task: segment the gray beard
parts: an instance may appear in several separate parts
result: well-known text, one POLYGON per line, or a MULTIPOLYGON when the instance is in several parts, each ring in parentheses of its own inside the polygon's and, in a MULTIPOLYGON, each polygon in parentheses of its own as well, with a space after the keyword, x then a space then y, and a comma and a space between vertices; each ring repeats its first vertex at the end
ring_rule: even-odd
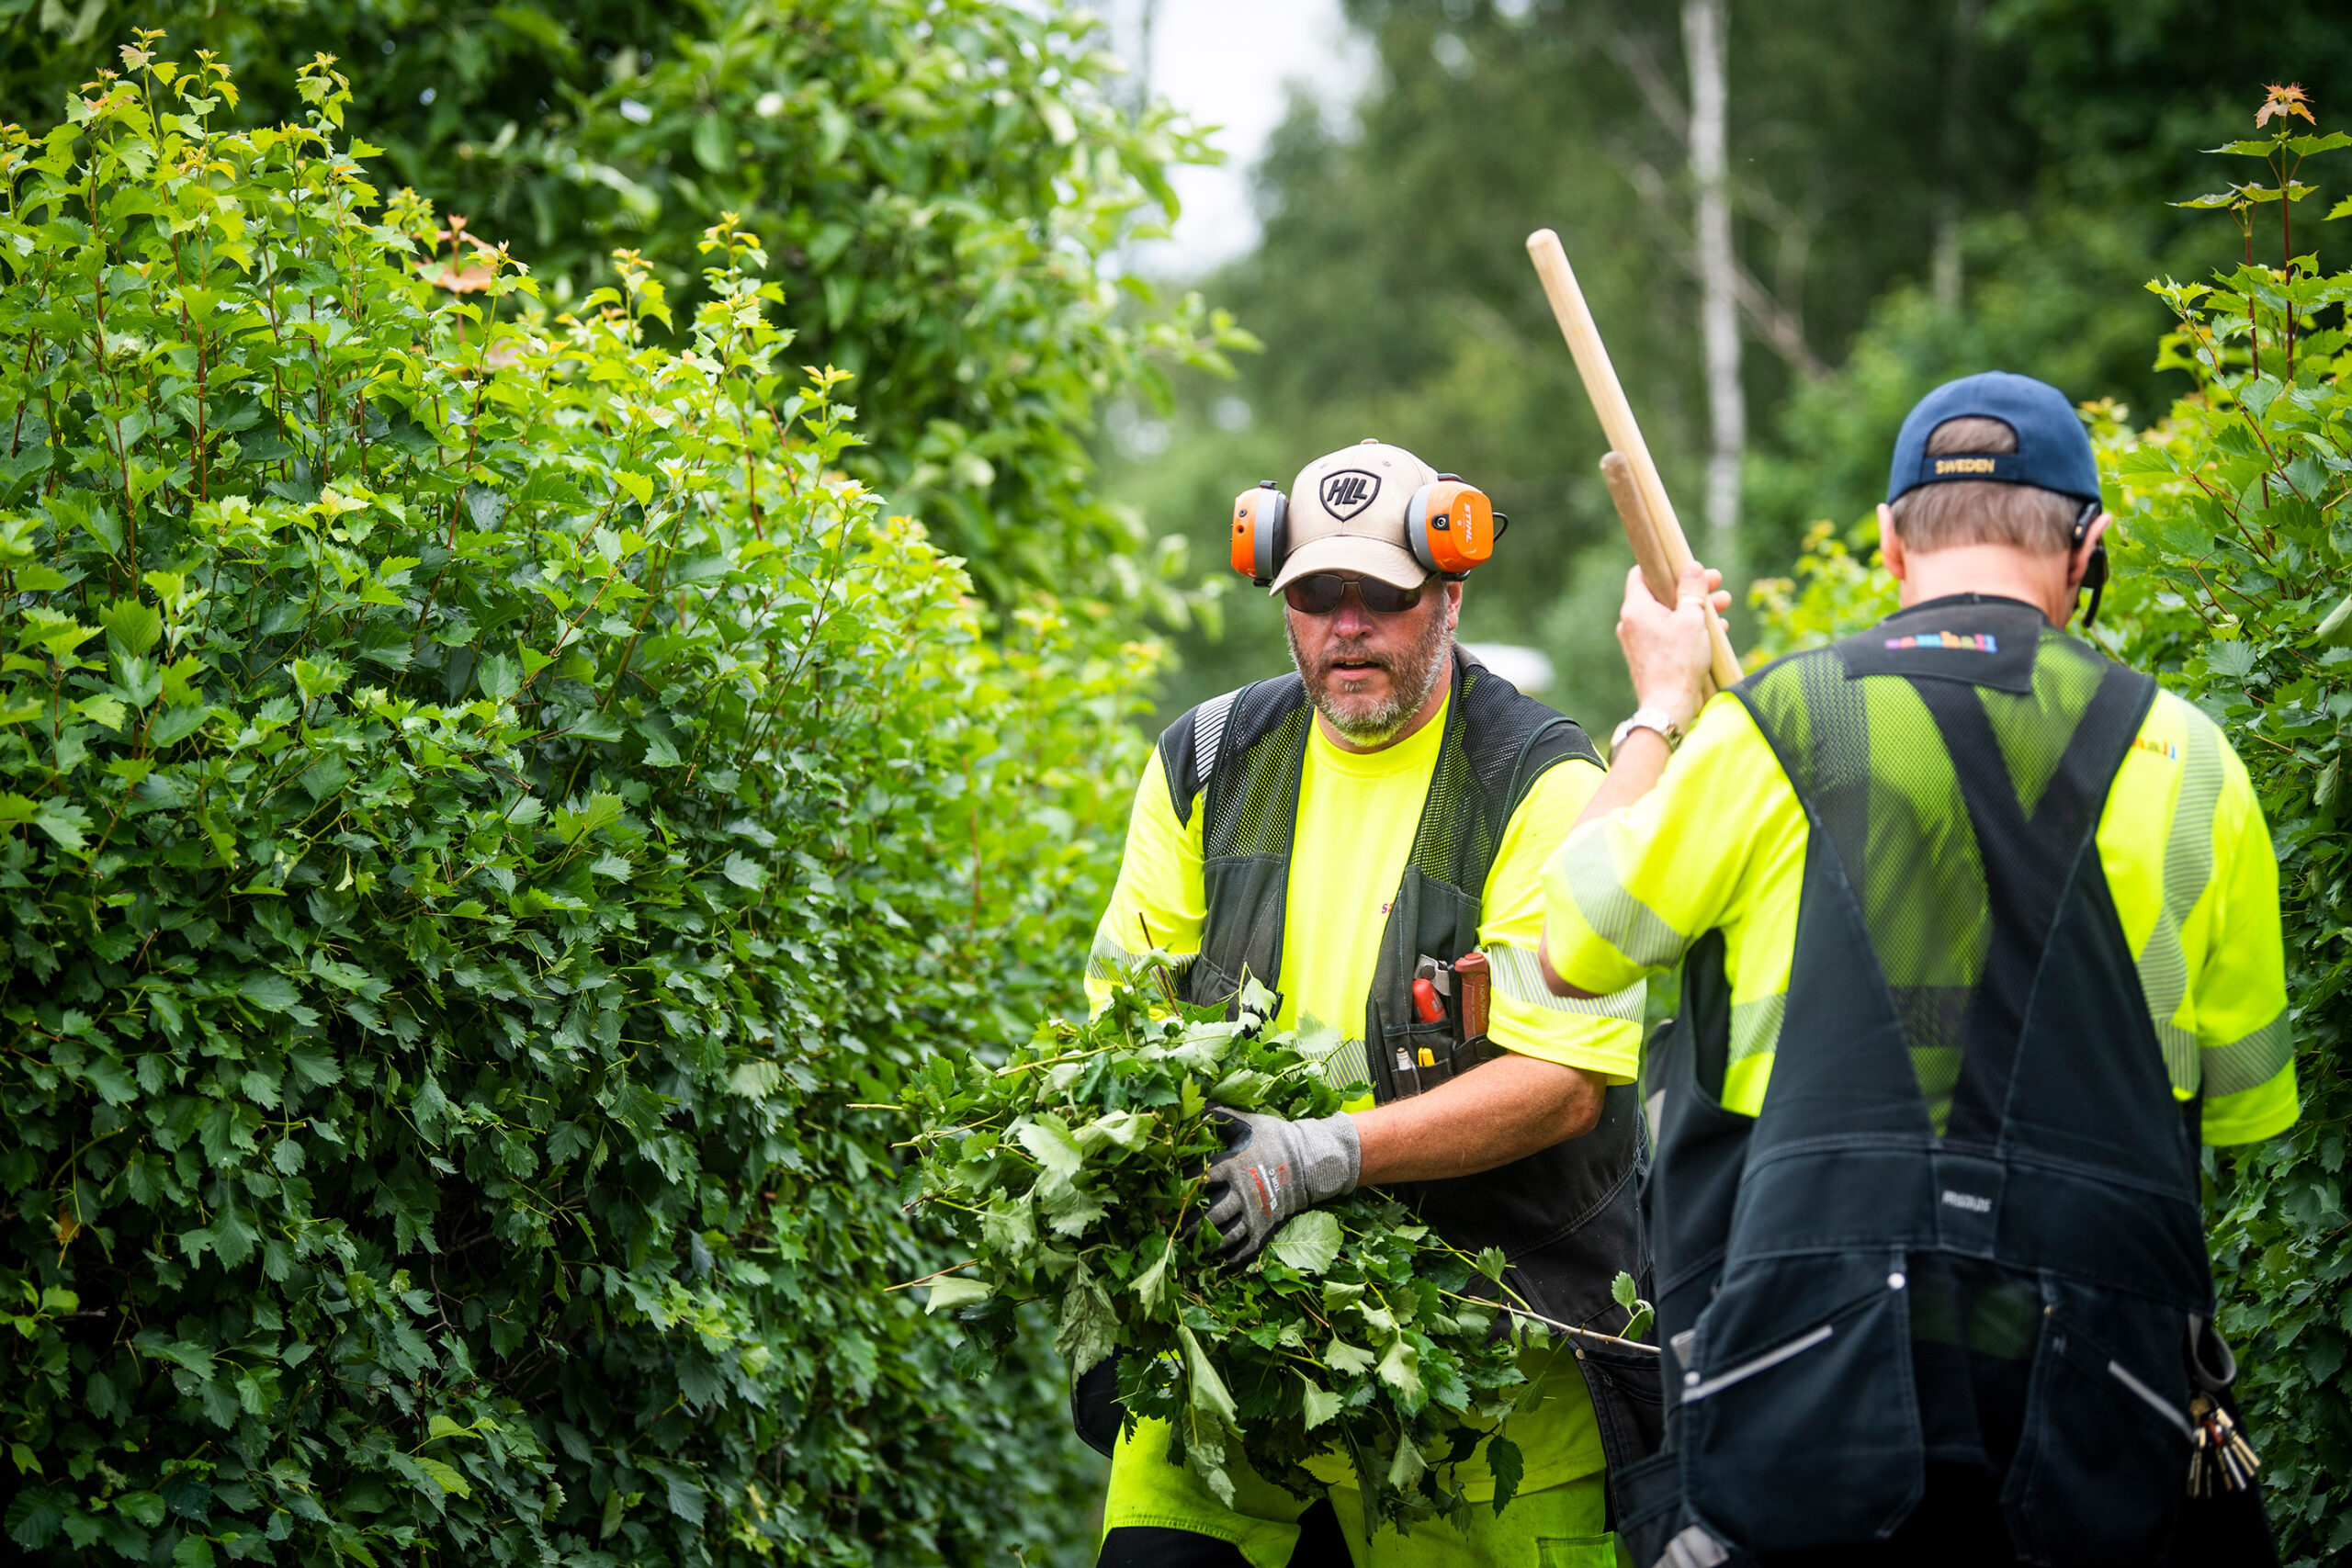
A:
POLYGON ((1416 715, 1450 671, 1453 637, 1442 615, 1432 614, 1421 641, 1398 662, 1385 665, 1391 676, 1392 696, 1368 712, 1344 713, 1331 694, 1326 675, 1308 668, 1286 616, 1283 623, 1294 662, 1319 715, 1350 744, 1368 748, 1381 747, 1394 739, 1416 715))

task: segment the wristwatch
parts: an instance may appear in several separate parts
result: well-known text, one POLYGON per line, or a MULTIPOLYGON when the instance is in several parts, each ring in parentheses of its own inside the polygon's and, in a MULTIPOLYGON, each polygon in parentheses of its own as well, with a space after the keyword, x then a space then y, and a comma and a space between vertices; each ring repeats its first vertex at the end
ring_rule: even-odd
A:
POLYGON ((1611 739, 1611 756, 1621 749, 1631 732, 1638 728, 1646 728, 1658 734, 1668 746, 1670 753, 1678 748, 1683 738, 1682 728, 1664 708, 1645 705, 1638 708, 1617 727, 1611 739))

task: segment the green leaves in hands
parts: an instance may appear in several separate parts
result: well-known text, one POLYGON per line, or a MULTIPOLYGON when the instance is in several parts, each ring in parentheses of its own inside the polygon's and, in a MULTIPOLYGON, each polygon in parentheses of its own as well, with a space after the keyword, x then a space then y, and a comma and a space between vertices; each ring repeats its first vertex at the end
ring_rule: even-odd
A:
POLYGON ((1612 1300, 1628 1314, 1628 1320, 1620 1336, 1630 1339, 1640 1339, 1651 1325, 1654 1315, 1652 1305, 1638 1296, 1638 1284, 1630 1273, 1621 1270, 1612 1280, 1611 1289, 1612 1300))
POLYGON ((1498 1516, 1517 1493, 1524 1473, 1523 1455, 1516 1444, 1498 1430, 1487 1442, 1487 1461, 1494 1480, 1493 1508, 1498 1516))
POLYGON ((1308 1382, 1302 1392, 1302 1414, 1306 1428, 1312 1430, 1337 1416, 1342 1406, 1340 1396, 1308 1382))
POLYGON ((1114 1111, 1099 1117, 1079 1128, 1074 1139, 1082 1156, 1093 1156, 1102 1153, 1108 1146, 1132 1152, 1143 1146, 1152 1127, 1152 1117, 1137 1111, 1114 1111))
POLYGON ((1209 1359, 1190 1327, 1180 1324, 1175 1333, 1183 1350, 1185 1368, 1191 1382, 1189 1401, 1194 1412, 1214 1416, 1231 1426, 1238 1422, 1238 1412, 1216 1363, 1209 1359))
POLYGON ((1133 1282, 1137 1300, 1147 1313, 1157 1314, 1169 1305, 1174 1287, 1171 1278, 1171 1267, 1175 1259, 1176 1242, 1171 1235, 1152 1264, 1133 1282))
POLYGON ((1319 1275, 1330 1267, 1341 1246, 1342 1235, 1340 1220, 1328 1210, 1317 1209, 1298 1215, 1287 1222, 1270 1242, 1268 1248, 1279 1260, 1305 1274, 1319 1275))
POLYGON ((1378 1366, 1378 1376, 1395 1391, 1398 1406, 1408 1414, 1418 1411, 1426 1396, 1420 1373, 1419 1347, 1411 1336, 1398 1334, 1391 1341, 1378 1366))
MULTIPOLYGON (((1374 1517, 1408 1523, 1445 1517, 1463 1506, 1451 1464, 1430 1464, 1429 1456, 1470 1452, 1524 1384, 1517 1367, 1518 1334, 1494 1335, 1495 1313, 1467 1298, 1496 1290, 1503 1261, 1454 1253, 1394 1202, 1368 1191, 1291 1219, 1252 1266, 1234 1271, 1216 1261, 1214 1235, 1185 1228, 1201 1213, 1203 1165, 1224 1143, 1206 1103, 1240 1100, 1289 1118, 1333 1114, 1343 1100, 1297 1039, 1205 1010, 1169 1011, 1159 990, 1120 986, 1102 1015, 1083 1025, 1050 1024, 1001 1066, 972 1059, 929 1073, 907 1097, 920 1119, 921 1192, 952 1217, 999 1303, 1038 1302, 1057 1314, 1057 1349, 1079 1365, 1122 1348, 1121 1400, 1134 1416, 1169 1421, 1187 1467, 1219 1497, 1231 1492, 1235 1462, 1302 1492, 1318 1484, 1305 1467, 1337 1446, 1352 1451, 1374 1517), (1316 1359, 1320 1371, 1303 1376, 1300 1357, 1316 1359)), ((975 1337, 996 1345, 1011 1328, 967 1317, 975 1337)))
POLYGON ((1063 1119, 1049 1113, 1034 1119, 1025 1119, 1013 1126, 1013 1137, 1035 1158, 1047 1190, 1068 1187, 1084 1164, 1084 1153, 1063 1119))
POLYGON ((1081 1371, 1097 1364, 1115 1348, 1115 1320, 1112 1306, 1099 1283, 1083 1273, 1073 1276, 1063 1302, 1060 1319, 1055 1337, 1055 1347, 1075 1371, 1081 1371))

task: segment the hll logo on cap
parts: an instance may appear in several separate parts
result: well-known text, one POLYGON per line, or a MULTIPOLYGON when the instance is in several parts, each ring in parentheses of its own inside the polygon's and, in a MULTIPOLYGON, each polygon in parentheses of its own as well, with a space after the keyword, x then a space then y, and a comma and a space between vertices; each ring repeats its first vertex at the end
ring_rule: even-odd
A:
POLYGON ((1362 469, 1344 469, 1327 476, 1319 486, 1318 498, 1325 510, 1339 523, 1348 522, 1366 509, 1376 497, 1380 485, 1377 476, 1362 469))

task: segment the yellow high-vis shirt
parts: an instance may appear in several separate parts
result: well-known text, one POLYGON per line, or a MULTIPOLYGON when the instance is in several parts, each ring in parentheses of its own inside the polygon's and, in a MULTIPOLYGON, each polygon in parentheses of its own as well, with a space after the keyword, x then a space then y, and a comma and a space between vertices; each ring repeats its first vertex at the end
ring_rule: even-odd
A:
MULTIPOLYGON (((1390 902, 1398 889, 1434 768, 1446 718, 1444 709, 1405 741, 1374 753, 1346 752, 1312 726, 1302 773, 1277 991, 1283 997, 1278 1028, 1317 1021, 1339 1028, 1349 1042, 1329 1069, 1335 1083, 1369 1082, 1360 1038, 1390 902)), ((1638 1077, 1645 987, 1639 978, 1594 1001, 1559 999, 1545 989, 1535 957, 1544 929, 1544 865, 1604 775, 1596 767, 1571 759, 1539 777, 1508 823, 1483 892, 1479 935, 1494 973, 1489 1038, 1507 1049, 1599 1073, 1612 1084, 1638 1077)), ((1090 1001, 1099 1010, 1114 981, 1150 946, 1182 956, 1198 953, 1206 911, 1200 809, 1179 821, 1160 758, 1154 753, 1136 791, 1120 875, 1094 938, 1086 979, 1090 1001)))
MULTIPOLYGON (((1311 725, 1299 790, 1282 949, 1278 1028, 1323 1021, 1347 1037, 1325 1070, 1336 1085, 1369 1082, 1361 1036, 1390 902, 1397 892, 1430 784, 1446 721, 1443 709, 1411 738, 1374 753, 1349 753, 1311 725)), ((1508 824, 1483 891, 1479 936, 1494 975, 1488 1038, 1507 1050, 1591 1071, 1611 1083, 1634 1082, 1639 1072, 1645 984, 1638 976, 1593 1001, 1554 998, 1544 986, 1536 956, 1544 922, 1543 866, 1604 775, 1594 765, 1574 759, 1553 766, 1534 783, 1508 824)), ((1090 998, 1099 1010, 1113 982, 1148 944, 1182 955, 1197 954, 1206 913, 1202 840, 1204 812, 1195 807, 1180 822, 1161 761, 1155 752, 1137 789, 1121 874, 1094 940, 1086 979, 1090 998)), ((1532 1492, 1599 1472, 1605 1464, 1589 1394, 1568 1350, 1537 1353, 1524 1370, 1542 1385, 1542 1402, 1512 1417, 1510 1433, 1526 1460, 1521 1490, 1532 1492)), ((1457 1472, 1466 1495, 1481 1500, 1492 1495, 1483 1448, 1457 1472)), ((1353 1484, 1345 1459, 1335 1453, 1312 1468, 1327 1483, 1353 1484)), ((1171 1517, 1165 1499, 1154 1503, 1150 1519, 1171 1517)), ((1125 1506, 1114 1483, 1111 1512, 1125 1506)), ((1370 1108, 1368 1091, 1348 1109, 1370 1108)))
MULTIPOLYGON (((2178 1100, 2203 1095, 2202 1137, 2212 1145, 2259 1141, 2288 1129, 2300 1112, 2287 1017, 2276 857, 2245 769, 2211 720, 2180 697, 2160 691, 2108 793, 2097 831, 2098 851, 2178 1100)), ((1574 832, 1546 868, 1548 953, 1555 971, 1578 989, 1610 991, 1673 964, 1701 934, 1721 930, 1732 1003, 1724 1105, 1749 1116, 1761 1111, 1784 1018, 1809 823, 1795 790, 1746 705, 1727 694, 1709 704, 1650 795, 1574 832)), ((1918 897, 1938 898, 1933 864, 1917 868, 1918 897)))

